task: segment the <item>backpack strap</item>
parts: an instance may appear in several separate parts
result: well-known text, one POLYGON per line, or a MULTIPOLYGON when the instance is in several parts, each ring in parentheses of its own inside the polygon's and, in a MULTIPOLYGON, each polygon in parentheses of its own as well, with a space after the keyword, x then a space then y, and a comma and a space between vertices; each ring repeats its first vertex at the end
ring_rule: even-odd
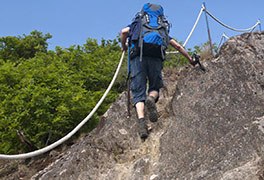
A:
POLYGON ((129 45, 131 45, 131 42, 134 41, 138 40, 140 35, 141 17, 140 13, 137 13, 135 17, 132 21, 131 25, 130 26, 130 30, 128 35, 129 39, 129 45))

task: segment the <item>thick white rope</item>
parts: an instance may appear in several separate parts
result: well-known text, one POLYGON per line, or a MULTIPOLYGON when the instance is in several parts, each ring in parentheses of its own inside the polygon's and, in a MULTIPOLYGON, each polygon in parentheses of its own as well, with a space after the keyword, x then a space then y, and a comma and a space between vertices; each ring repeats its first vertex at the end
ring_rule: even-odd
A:
MULTIPOLYGON (((204 6, 203 5, 200 11, 194 24, 188 36, 183 44, 183 47, 185 47, 193 33, 197 25, 204 10, 204 6)), ((166 52, 166 54, 171 54, 178 53, 178 51, 174 51, 170 52, 166 52)))
POLYGON ((239 32, 248 32, 254 30, 256 27, 257 26, 260 24, 260 20, 257 21, 255 25, 249 28, 245 29, 237 29, 227 25, 222 22, 214 16, 206 9, 204 9, 205 12, 216 21, 223 26, 231 30, 239 32))
POLYGON ((229 37, 224 33, 223 33, 219 44, 217 48, 217 52, 219 52, 220 47, 223 41, 225 40, 225 41, 229 39, 229 37))
POLYGON ((107 95, 111 89, 116 79, 121 67, 124 57, 125 52, 123 51, 122 55, 121 56, 120 61, 117 68, 113 78, 107 89, 101 98, 93 109, 85 119, 80 123, 69 133, 64 137, 50 145, 41 149, 31 152, 22 154, 12 155, 8 155, 0 154, 0 159, 24 159, 33 157, 47 152, 53 149, 66 141, 70 138, 87 122, 93 115, 99 107, 104 100, 107 95))
MULTIPOLYGON (((202 7, 198 16, 191 31, 188 36, 183 45, 183 47, 185 47, 194 31, 197 25, 201 15, 204 10, 205 12, 206 13, 216 21, 223 26, 231 30, 239 32, 252 32, 259 24, 259 27, 261 23, 260 20, 257 21, 255 25, 249 28, 245 29, 237 29, 229 26, 225 24, 218 19, 209 12, 204 6, 203 4, 202 7)), ((173 51, 169 52, 166 52, 166 54, 174 54, 179 52, 177 51, 173 51)), ((224 38, 228 39, 230 38, 226 37, 224 38)), ((224 36, 225 36, 225 34, 221 35, 224 36)))
POLYGON ((224 32, 222 35, 222 37, 224 37, 225 39, 229 39, 229 38, 224 32))
POLYGON ((203 5, 202 8, 201 8, 197 18, 191 31, 188 36, 183 45, 184 48, 188 42, 196 27, 198 23, 198 21, 199 21, 202 14, 205 8, 204 7, 203 5))
POLYGON ((250 33, 253 32, 254 29, 259 25, 260 27, 261 23, 260 20, 258 20, 255 26, 254 25, 250 31, 249 30, 250 33))

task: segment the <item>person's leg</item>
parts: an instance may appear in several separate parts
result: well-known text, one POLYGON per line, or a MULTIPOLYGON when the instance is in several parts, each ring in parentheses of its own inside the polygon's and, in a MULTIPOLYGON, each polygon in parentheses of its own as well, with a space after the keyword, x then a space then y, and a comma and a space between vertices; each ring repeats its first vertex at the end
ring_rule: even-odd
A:
POLYGON ((133 103, 136 109, 138 119, 139 133, 139 134, 142 139, 146 139, 148 136, 148 132, 145 118, 144 113, 144 104, 146 97, 146 84, 147 80, 146 79, 146 75, 145 71, 143 71, 142 65, 139 59, 140 58, 135 57, 131 62, 131 89, 133 97, 133 103))
POLYGON ((148 111, 149 113, 149 120, 152 122, 157 122, 158 118, 158 113, 157 108, 155 102, 156 104, 156 100, 154 96, 150 95, 146 98, 146 99, 145 103, 148 111))
POLYGON ((156 101, 157 100, 159 96, 159 92, 155 90, 153 90, 147 94, 149 95, 147 96, 152 96, 155 100, 156 101))
POLYGON ((139 102, 135 105, 138 119, 146 117, 144 115, 144 102, 139 102))
POLYGON ((159 96, 159 89, 164 86, 163 85, 162 77, 161 73, 162 67, 162 60, 159 58, 148 58, 148 69, 147 74, 149 82, 149 84, 148 97, 147 97, 145 102, 147 109, 149 113, 149 117, 150 121, 155 122, 158 120, 158 112, 155 104, 158 100, 159 96))
POLYGON ((136 109, 138 118, 139 132, 139 137, 140 135, 141 139, 145 139, 147 138, 149 133, 148 132, 147 126, 146 124, 146 120, 144 114, 144 102, 139 102, 135 105, 136 109))

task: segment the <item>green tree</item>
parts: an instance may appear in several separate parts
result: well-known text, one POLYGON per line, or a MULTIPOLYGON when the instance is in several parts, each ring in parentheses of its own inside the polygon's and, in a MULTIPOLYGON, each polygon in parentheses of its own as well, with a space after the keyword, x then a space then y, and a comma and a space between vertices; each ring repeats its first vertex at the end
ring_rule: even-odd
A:
MULTIPOLYGON (((198 45, 194 47, 194 52, 200 55, 201 57, 201 59, 206 60, 211 59, 213 57, 211 49, 210 43, 209 41, 205 43, 204 43, 199 46, 198 45)), ((217 52, 217 48, 216 44, 213 44, 213 53, 215 54, 217 52)))
MULTIPOLYGON (((0 153, 13 153, 31 151, 30 146, 21 139, 21 135, 35 148, 41 148, 61 138, 71 130, 86 117, 101 97, 111 80, 121 54, 117 40, 102 40, 100 45, 93 39, 88 39, 86 43, 82 46, 72 46, 65 49, 56 46, 56 51, 47 51, 46 41, 49 36, 42 37, 40 32, 38 37, 43 40, 39 49, 35 48, 35 40, 30 33, 30 36, 18 37, 9 37, 9 39, 14 40, 12 47, 15 49, 11 52, 9 46, 2 46, 0 62, 0 153), (23 48, 18 45, 22 42, 28 46, 23 48), (17 53, 24 48, 27 50, 22 54, 17 53), (30 47, 34 53, 30 54, 30 47)), ((90 121, 81 131, 86 132, 94 128, 99 120, 101 115, 105 112, 120 92, 120 86, 124 87, 124 83, 125 79, 118 79, 119 86, 115 86, 104 102, 90 121)))
POLYGON ((11 36, 3 37, 0 38, 0 59, 6 60, 10 60, 16 62, 20 61, 20 59, 26 59, 33 58, 37 52, 47 52, 47 49, 48 45, 47 40, 53 37, 49 34, 47 34, 43 35, 41 32, 37 31, 33 31, 29 34, 31 35, 26 35, 15 37, 11 36))
MULTIPOLYGON (((84 45, 74 45, 67 48, 56 47, 54 51, 48 49, 48 45, 47 40, 51 38, 50 34, 43 35, 41 32, 35 31, 21 37, 4 37, 0 38, 0 153, 13 153, 29 151, 33 148, 40 148, 52 143, 65 135, 84 119, 94 107, 103 94, 112 79, 119 61, 121 53, 118 39, 110 40, 102 39, 100 43, 94 39, 88 38, 84 45)), ((81 132, 86 132, 94 128, 100 119, 100 116, 108 109, 110 105, 116 98, 126 87, 125 83, 127 70, 126 63, 124 63, 118 78, 112 90, 90 121, 82 128, 81 132)), ((185 64, 189 61, 181 55, 174 55, 168 55, 164 66, 175 67, 185 64)))
MULTIPOLYGON (((168 46, 167 52, 176 52, 174 53, 170 53, 166 55, 166 59, 164 63, 164 66, 167 67, 173 68, 175 67, 179 67, 189 63, 188 59, 187 59, 181 54, 175 50, 172 46, 168 46)), ((190 53, 188 54, 191 54, 191 50, 189 48, 188 50, 186 50, 190 53)), ((182 44, 182 42, 179 43, 182 44)))

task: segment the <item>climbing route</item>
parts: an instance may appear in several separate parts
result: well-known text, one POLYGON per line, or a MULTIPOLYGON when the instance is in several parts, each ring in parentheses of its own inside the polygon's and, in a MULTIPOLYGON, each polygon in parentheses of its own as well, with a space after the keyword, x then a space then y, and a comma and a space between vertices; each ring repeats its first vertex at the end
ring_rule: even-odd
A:
MULTIPOLYGON (((0 159, 24 159, 40 155, 49 151, 60 145, 66 141, 74 135, 93 115, 102 103, 107 95, 111 89, 116 79, 121 67, 124 57, 125 52, 122 52, 121 58, 113 78, 111 82, 103 95, 96 105, 86 118, 81 121, 73 130, 64 137, 50 145, 41 149, 31 152, 22 154, 12 155, 8 155, 0 154, 0 159)), ((184 48, 193 34, 197 26, 203 12, 207 14, 209 16, 214 20, 224 27, 237 32, 252 32, 257 28, 255 27, 259 26, 261 32, 261 24, 260 20, 257 20, 257 21, 252 27, 244 29, 240 29, 229 26, 224 23, 217 18, 210 12, 206 9, 204 5, 202 5, 202 6, 197 17, 195 22, 189 34, 183 44, 184 48)), ((223 34, 219 46, 221 45, 223 40, 225 40, 229 38, 226 34, 223 34)), ((174 53, 178 53, 175 51, 173 52, 167 52, 167 54, 174 53)))

